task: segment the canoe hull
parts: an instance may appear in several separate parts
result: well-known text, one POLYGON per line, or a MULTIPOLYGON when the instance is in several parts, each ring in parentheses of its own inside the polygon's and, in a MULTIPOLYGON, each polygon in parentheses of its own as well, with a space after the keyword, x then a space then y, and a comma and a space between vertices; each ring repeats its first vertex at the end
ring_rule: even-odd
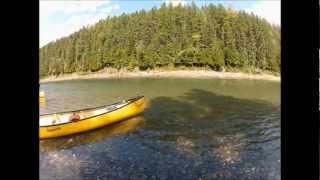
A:
POLYGON ((61 124, 56 125, 39 127, 39 138, 41 139, 54 138, 83 132, 102 127, 108 125, 112 124, 139 114, 144 110, 145 105, 145 101, 144 97, 141 98, 121 108, 104 114, 83 120, 81 120, 76 122, 61 124))

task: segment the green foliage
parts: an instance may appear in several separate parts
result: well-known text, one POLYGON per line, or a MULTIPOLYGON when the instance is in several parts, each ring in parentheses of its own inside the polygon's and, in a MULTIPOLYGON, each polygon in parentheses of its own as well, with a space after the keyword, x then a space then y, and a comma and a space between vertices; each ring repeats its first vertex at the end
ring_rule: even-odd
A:
POLYGON ((274 72, 280 72, 280 27, 271 25, 265 20, 242 11, 237 12, 231 9, 227 9, 220 5, 216 6, 211 4, 200 8, 194 4, 183 6, 172 6, 163 4, 160 8, 153 8, 148 11, 144 10, 130 14, 123 14, 119 16, 109 17, 89 27, 85 27, 67 37, 62 38, 46 45, 40 49, 40 77, 63 74, 64 73, 97 71, 106 67, 134 69, 138 68, 142 70, 153 69, 159 67, 210 67, 215 70, 235 68, 243 69, 248 68, 266 70, 274 72))
POLYGON ((224 67, 225 63, 224 57, 224 53, 219 42, 215 42, 212 47, 211 56, 211 62, 209 62, 209 64, 212 68, 216 70, 220 70, 224 67))
POLYGON ((177 60, 176 63, 181 65, 192 66, 194 62, 198 61, 197 60, 198 52, 196 48, 191 47, 186 49, 185 49, 180 52, 177 56, 177 60))
POLYGON ((225 62, 226 66, 233 67, 240 67, 242 63, 241 60, 240 53, 235 49, 229 48, 225 48, 224 53, 225 58, 225 62))

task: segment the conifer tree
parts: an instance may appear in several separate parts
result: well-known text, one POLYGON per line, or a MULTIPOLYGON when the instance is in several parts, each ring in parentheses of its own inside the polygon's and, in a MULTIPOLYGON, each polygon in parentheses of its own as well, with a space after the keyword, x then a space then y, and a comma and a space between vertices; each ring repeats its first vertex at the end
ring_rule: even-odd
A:
POLYGON ((106 67, 123 68, 131 69, 138 68, 142 70, 158 68, 164 66, 186 66, 209 67, 215 70, 221 70, 229 67, 236 68, 248 67, 275 72, 280 72, 280 27, 269 24, 266 20, 244 11, 235 11, 222 6, 210 4, 199 8, 194 4, 182 6, 174 6, 163 3, 159 8, 155 7, 147 11, 143 10, 129 14, 123 14, 119 16, 108 17, 89 27, 84 27, 69 36, 49 43, 41 48, 39 54, 40 61, 39 68, 40 77, 84 71, 97 71, 106 67))

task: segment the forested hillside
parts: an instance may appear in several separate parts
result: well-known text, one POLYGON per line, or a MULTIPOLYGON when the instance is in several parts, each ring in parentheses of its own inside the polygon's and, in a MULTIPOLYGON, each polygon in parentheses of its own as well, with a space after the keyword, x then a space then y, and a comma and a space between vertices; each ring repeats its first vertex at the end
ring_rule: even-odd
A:
POLYGON ((76 72, 96 71, 106 67, 123 68, 130 69, 137 68, 143 70, 166 66, 174 67, 183 66, 209 67, 214 70, 251 68, 279 72, 280 66, 280 27, 271 25, 267 21, 256 16, 242 11, 236 11, 219 6, 211 5, 199 8, 194 4, 186 6, 174 6, 164 4, 160 7, 148 11, 144 10, 130 14, 107 18, 90 27, 85 27, 69 36, 50 43, 40 49, 40 77, 76 72))

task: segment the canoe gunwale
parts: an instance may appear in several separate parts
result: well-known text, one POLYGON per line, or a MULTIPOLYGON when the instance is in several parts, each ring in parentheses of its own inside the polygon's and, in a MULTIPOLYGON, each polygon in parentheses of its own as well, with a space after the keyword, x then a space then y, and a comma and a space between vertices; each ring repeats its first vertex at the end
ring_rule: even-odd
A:
MULTIPOLYGON (((43 128, 50 127, 58 126, 71 123, 77 123, 81 121, 82 121, 96 117, 104 115, 128 106, 129 105, 145 97, 143 96, 138 96, 127 100, 130 101, 130 102, 123 106, 118 108, 116 108, 101 114, 88 117, 81 119, 77 121, 71 122, 73 121, 63 123, 48 125, 43 126, 39 126, 39 128, 43 128)), ((44 116, 58 114, 68 113, 84 111, 96 109, 100 109, 107 106, 111 106, 119 103, 122 101, 118 101, 118 102, 111 104, 97 107, 84 109, 71 111, 55 113, 45 114, 40 116, 44 116)))
MULTIPOLYGON (((104 108, 102 107, 114 105, 119 103, 122 101, 117 101, 119 102, 111 103, 113 104, 104 105, 96 107, 93 107, 81 109, 69 111, 64 111, 52 113, 42 114, 41 113, 40 117, 43 116, 45 116, 57 114, 71 113, 74 112, 85 111, 90 110, 104 108)), ((144 97, 145 96, 136 96, 136 97, 128 99, 128 101, 135 101, 144 97)))

